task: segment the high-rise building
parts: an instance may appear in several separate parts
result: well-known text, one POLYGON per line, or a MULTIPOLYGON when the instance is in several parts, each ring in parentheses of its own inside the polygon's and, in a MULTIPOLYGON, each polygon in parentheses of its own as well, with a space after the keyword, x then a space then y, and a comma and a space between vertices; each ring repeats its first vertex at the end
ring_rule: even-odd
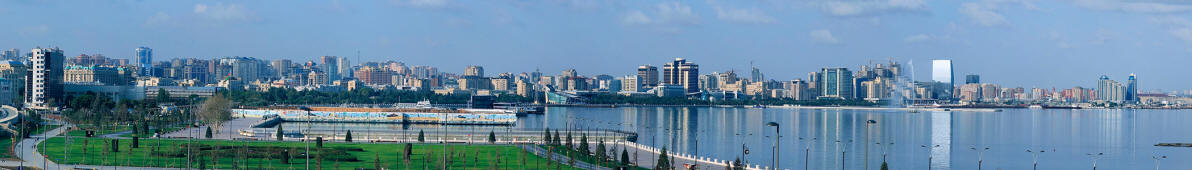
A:
POLYGON ((153 50, 147 47, 137 47, 135 51, 137 66, 140 73, 138 74, 141 76, 150 76, 154 75, 152 67, 152 56, 153 50))
POLYGON ((784 84, 784 88, 786 93, 786 97, 795 100, 806 100, 811 99, 806 92, 807 91, 808 83, 805 81, 800 79, 796 79, 791 81, 784 84))
POLYGON ((822 76, 817 72, 812 72, 808 73, 808 79, 809 79, 808 83, 807 92, 808 92, 807 96, 814 97, 818 97, 820 93, 820 88, 821 80, 820 76, 822 76))
POLYGON ((25 87, 27 88, 25 95, 25 107, 37 109, 47 109, 51 107, 50 103, 61 103, 64 92, 63 85, 64 74, 63 69, 64 56, 63 51, 57 48, 39 48, 31 49, 32 54, 28 60, 30 64, 27 74, 25 87))
POLYGON ((578 75, 577 71, 574 69, 565 69, 560 76, 561 77, 577 77, 578 75))
POLYGON ((718 77, 719 73, 715 73, 709 74, 705 74, 700 76, 699 81, 700 88, 701 90, 710 91, 719 91, 719 85, 720 83, 718 77))
POLYGON ((20 61, 24 61, 25 59, 21 54, 19 49, 13 48, 14 49, 5 50, 2 52, 0 52, 0 59, 9 60, 20 61))
POLYGON ((1096 96, 1097 99, 1102 101, 1119 103, 1125 101, 1126 91, 1126 87, 1116 81, 1110 80, 1108 76, 1102 75, 1098 82, 1098 86, 1096 96))
POLYGON ((290 68, 292 64, 292 61, 287 59, 279 59, 271 61, 270 65, 275 73, 275 77, 282 78, 280 77, 285 77, 292 73, 290 68))
POLYGON ((622 84, 621 87, 621 91, 630 92, 639 92, 643 91, 643 86, 639 78, 641 77, 634 75, 628 75, 617 79, 620 79, 622 84))
POLYGON ((338 57, 334 56, 322 56, 320 59, 321 63, 320 68, 322 72, 326 74, 328 81, 332 81, 331 82, 342 79, 340 72, 339 66, 339 61, 338 57))
POLYGON ((655 87, 659 84, 659 77, 658 68, 654 66, 648 65, 640 65, 637 70, 637 78, 641 85, 640 89, 651 89, 655 87))
POLYGON ((944 87, 935 87, 934 92, 938 100, 952 101, 953 92, 955 87, 954 80, 953 67, 951 60, 932 60, 932 80, 937 83, 942 85, 944 87))
POLYGON ((357 79, 366 84, 371 85, 386 85, 392 83, 392 73, 390 70, 373 67, 366 66, 361 68, 355 72, 357 79))
POLYGON ((348 58, 349 57, 340 57, 338 62, 337 63, 338 75, 339 75, 341 79, 353 78, 355 77, 354 72, 354 70, 350 63, 351 63, 348 58))
POLYGON ((765 81, 764 74, 756 67, 752 67, 751 75, 751 79, 749 79, 753 82, 760 82, 765 81))
POLYGON ((1138 85, 1135 74, 1132 73, 1128 78, 1126 87, 1125 96, 1125 100, 1128 102, 1135 103, 1139 102, 1138 91, 1138 85))
POLYGON ((467 66, 465 69, 463 76, 466 77, 470 77, 477 78, 484 77, 484 71, 483 67, 479 66, 471 65, 473 66, 467 66))
POLYGON ((820 74, 820 94, 819 98, 824 99, 846 99, 844 100, 854 99, 854 79, 851 72, 846 68, 823 68, 820 74))
POLYGON ((969 74, 971 75, 966 75, 966 79, 965 84, 979 84, 980 82, 980 76, 975 74, 969 74))
POLYGON ((248 57, 230 57, 219 59, 219 65, 223 66, 222 76, 227 76, 229 75, 245 82, 250 82, 263 79, 262 72, 264 65, 261 60, 248 57))
POLYGON ((699 92, 698 78, 699 74, 699 66, 693 63, 688 62, 682 58, 676 58, 675 60, 663 66, 663 78, 662 84, 682 87, 688 93, 699 92))
POLYGON ((19 61, 15 60, 5 60, 0 62, 0 78, 6 79, 12 83, 10 87, 14 89, 13 92, 16 93, 25 87, 26 73, 27 75, 28 70, 25 64, 19 61))

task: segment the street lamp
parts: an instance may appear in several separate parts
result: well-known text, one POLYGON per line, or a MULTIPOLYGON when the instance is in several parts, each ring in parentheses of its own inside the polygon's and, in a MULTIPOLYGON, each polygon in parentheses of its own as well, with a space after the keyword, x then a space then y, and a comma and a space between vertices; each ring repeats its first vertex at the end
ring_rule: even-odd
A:
MULTIPOLYGON (((806 142, 805 147, 805 163, 804 161, 805 166, 805 170, 808 170, 809 168, 809 157, 810 145, 818 138, 812 138, 806 142)), ((801 141, 804 139, 802 138, 798 139, 801 141)))
MULTIPOLYGON (((928 149, 929 160, 928 158, 928 170, 931 170, 933 161, 932 163, 933 156, 931 153, 932 149, 933 151, 935 147, 936 148, 940 147, 940 145, 935 145, 928 149)), ((922 148, 928 148, 928 146, 926 145, 921 145, 922 148)))
POLYGON ((1156 156, 1152 156, 1152 160, 1153 158, 1155 161, 1155 170, 1159 170, 1160 164, 1161 159, 1165 159, 1168 157, 1166 156, 1154 155, 1156 156))
POLYGON ((780 126, 778 123, 774 122, 769 122, 765 125, 775 127, 776 132, 775 137, 776 141, 774 145, 773 155, 772 158, 771 167, 773 167, 773 169, 779 169, 776 165, 776 164, 779 154, 778 152, 780 145, 779 146, 781 134, 780 136, 780 126))
POLYGON ((978 149, 978 148, 974 146, 970 146, 970 150, 971 149, 977 152, 978 152, 979 157, 978 164, 978 170, 982 169, 983 159, 983 153, 988 150, 991 149, 987 146, 982 149, 978 149))
MULTIPOLYGON (((866 139, 865 144, 869 143, 870 127, 870 125, 878 123, 874 120, 869 120, 867 121, 866 122, 866 139)), ((864 150, 865 148, 865 152, 864 165, 865 170, 868 170, 868 146, 870 145, 865 145, 864 150)))
POLYGON ((1097 153, 1095 154, 1091 153, 1085 154, 1091 157, 1089 158, 1092 159, 1093 163, 1093 170, 1096 170, 1097 165, 1097 161, 1101 158, 1100 157, 1104 155, 1103 153, 1097 153))
MULTIPOLYGON (((1027 151, 1025 152, 1032 153, 1033 157, 1033 169, 1035 169, 1037 170, 1038 159, 1040 154, 1046 152, 1045 149, 1042 149, 1033 151, 1029 148, 1025 150, 1027 151)), ((1054 153, 1054 150, 1053 151, 1054 153)))

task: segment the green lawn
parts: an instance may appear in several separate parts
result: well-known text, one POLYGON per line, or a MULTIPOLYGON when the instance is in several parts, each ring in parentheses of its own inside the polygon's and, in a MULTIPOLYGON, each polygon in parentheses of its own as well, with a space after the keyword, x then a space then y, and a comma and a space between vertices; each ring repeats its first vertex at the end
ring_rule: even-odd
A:
POLYGON ((12 150, 13 142, 14 140, 10 137, 2 137, 4 138, 0 138, 0 150, 0 159, 12 159, 16 158, 15 154, 12 150))
MULTIPOLYGON (((75 125, 79 128, 92 129, 99 129, 95 133, 96 137, 107 134, 120 132, 132 130, 130 126, 125 125, 113 126, 104 126, 101 128, 95 127, 88 125, 75 125)), ((80 137, 85 136, 85 130, 73 130, 68 132, 63 136, 71 136, 80 137)))
MULTIPOLYGON (((149 139, 140 141, 140 148, 131 148, 131 139, 119 140, 119 153, 113 154, 107 151, 111 139, 91 138, 86 139, 86 151, 84 151, 84 138, 71 138, 69 151, 64 147, 66 139, 61 137, 54 137, 42 144, 47 148, 41 149, 49 158, 61 163, 72 164, 136 166, 147 167, 170 167, 181 168, 186 166, 187 141, 172 139, 149 139), (69 158, 63 157, 69 153, 69 158)), ((374 169, 378 165, 387 169, 440 169, 444 150, 442 145, 434 144, 414 144, 411 159, 407 162, 400 158, 405 144, 325 143, 323 148, 318 148, 311 142, 311 166, 327 169, 374 169)), ((262 168, 267 169, 305 168, 304 142, 251 141, 247 142, 219 140, 195 140, 190 154, 201 158, 208 168, 215 167, 222 169, 262 168), (283 150, 289 150, 289 164, 280 161, 283 150), (211 164, 212 154, 217 156, 215 165, 211 164)), ((448 145, 449 165, 452 169, 508 168, 513 169, 543 169, 560 165, 534 155, 512 145, 448 145)), ((198 160, 191 163, 196 169, 199 165, 198 160)))

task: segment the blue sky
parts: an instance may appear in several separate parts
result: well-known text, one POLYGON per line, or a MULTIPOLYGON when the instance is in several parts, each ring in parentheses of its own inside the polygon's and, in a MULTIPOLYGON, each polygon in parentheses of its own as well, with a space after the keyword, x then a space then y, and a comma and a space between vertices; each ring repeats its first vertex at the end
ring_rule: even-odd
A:
POLYGON ((1173 0, 1128 1, 1108 0, 1001 0, 956 1, 893 0, 828 1, 816 0, 787 1, 769 0, 747 1, 698 0, 686 1, 614 1, 592 0, 498 1, 487 0, 297 1, 24 1, 0 0, 0 48, 18 48, 26 52, 34 46, 60 46, 70 55, 101 53, 113 58, 130 58, 136 46, 150 46, 159 60, 180 57, 213 58, 223 56, 246 56, 270 59, 312 60, 322 55, 351 56, 352 62, 394 60, 413 65, 432 65, 449 72, 461 72, 466 65, 483 65, 488 73, 542 71, 555 74, 566 68, 575 68, 583 75, 599 74, 623 75, 632 73, 637 64, 659 65, 679 56, 701 65, 701 72, 747 71, 751 61, 771 78, 785 80, 801 77, 822 67, 857 67, 869 61, 883 62, 889 59, 915 63, 916 79, 928 80, 931 59, 953 59, 957 76, 973 73, 982 75, 982 80, 1008 86, 1069 88, 1073 86, 1095 87, 1098 76, 1104 74, 1122 82, 1129 73, 1137 73, 1144 89, 1188 89, 1187 67, 1192 59, 1192 2, 1173 0))

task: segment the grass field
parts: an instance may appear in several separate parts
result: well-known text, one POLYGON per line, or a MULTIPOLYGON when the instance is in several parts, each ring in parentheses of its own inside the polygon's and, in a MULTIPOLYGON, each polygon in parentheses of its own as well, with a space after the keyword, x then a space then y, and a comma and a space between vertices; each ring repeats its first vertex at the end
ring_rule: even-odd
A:
MULTIPOLYGON (((288 169, 292 168, 299 169, 306 167, 305 144, 300 142, 254 141, 194 140, 194 145, 188 145, 186 140, 164 139, 146 139, 140 141, 140 148, 131 148, 131 139, 119 140, 119 152, 114 153, 109 151, 111 139, 87 138, 84 152, 84 138, 73 138, 68 145, 65 137, 54 137, 43 143, 45 149, 38 149, 57 162, 69 164, 133 166, 144 167, 186 167, 187 146, 192 146, 191 152, 198 157, 190 164, 195 168, 202 166, 224 169, 288 169), (284 164, 281 160, 283 155, 289 156, 289 162, 284 164), (211 162, 213 155, 217 161, 211 162)), ((322 148, 318 148, 311 142, 311 156, 310 167, 326 169, 375 169, 379 167, 387 169, 441 169, 444 150, 443 145, 433 144, 413 144, 413 152, 408 161, 403 160, 404 144, 327 143, 322 148)), ((447 145, 448 166, 453 169, 544 169, 563 166, 527 152, 513 145, 447 145)), ((562 169, 575 169, 564 166, 562 169)))

